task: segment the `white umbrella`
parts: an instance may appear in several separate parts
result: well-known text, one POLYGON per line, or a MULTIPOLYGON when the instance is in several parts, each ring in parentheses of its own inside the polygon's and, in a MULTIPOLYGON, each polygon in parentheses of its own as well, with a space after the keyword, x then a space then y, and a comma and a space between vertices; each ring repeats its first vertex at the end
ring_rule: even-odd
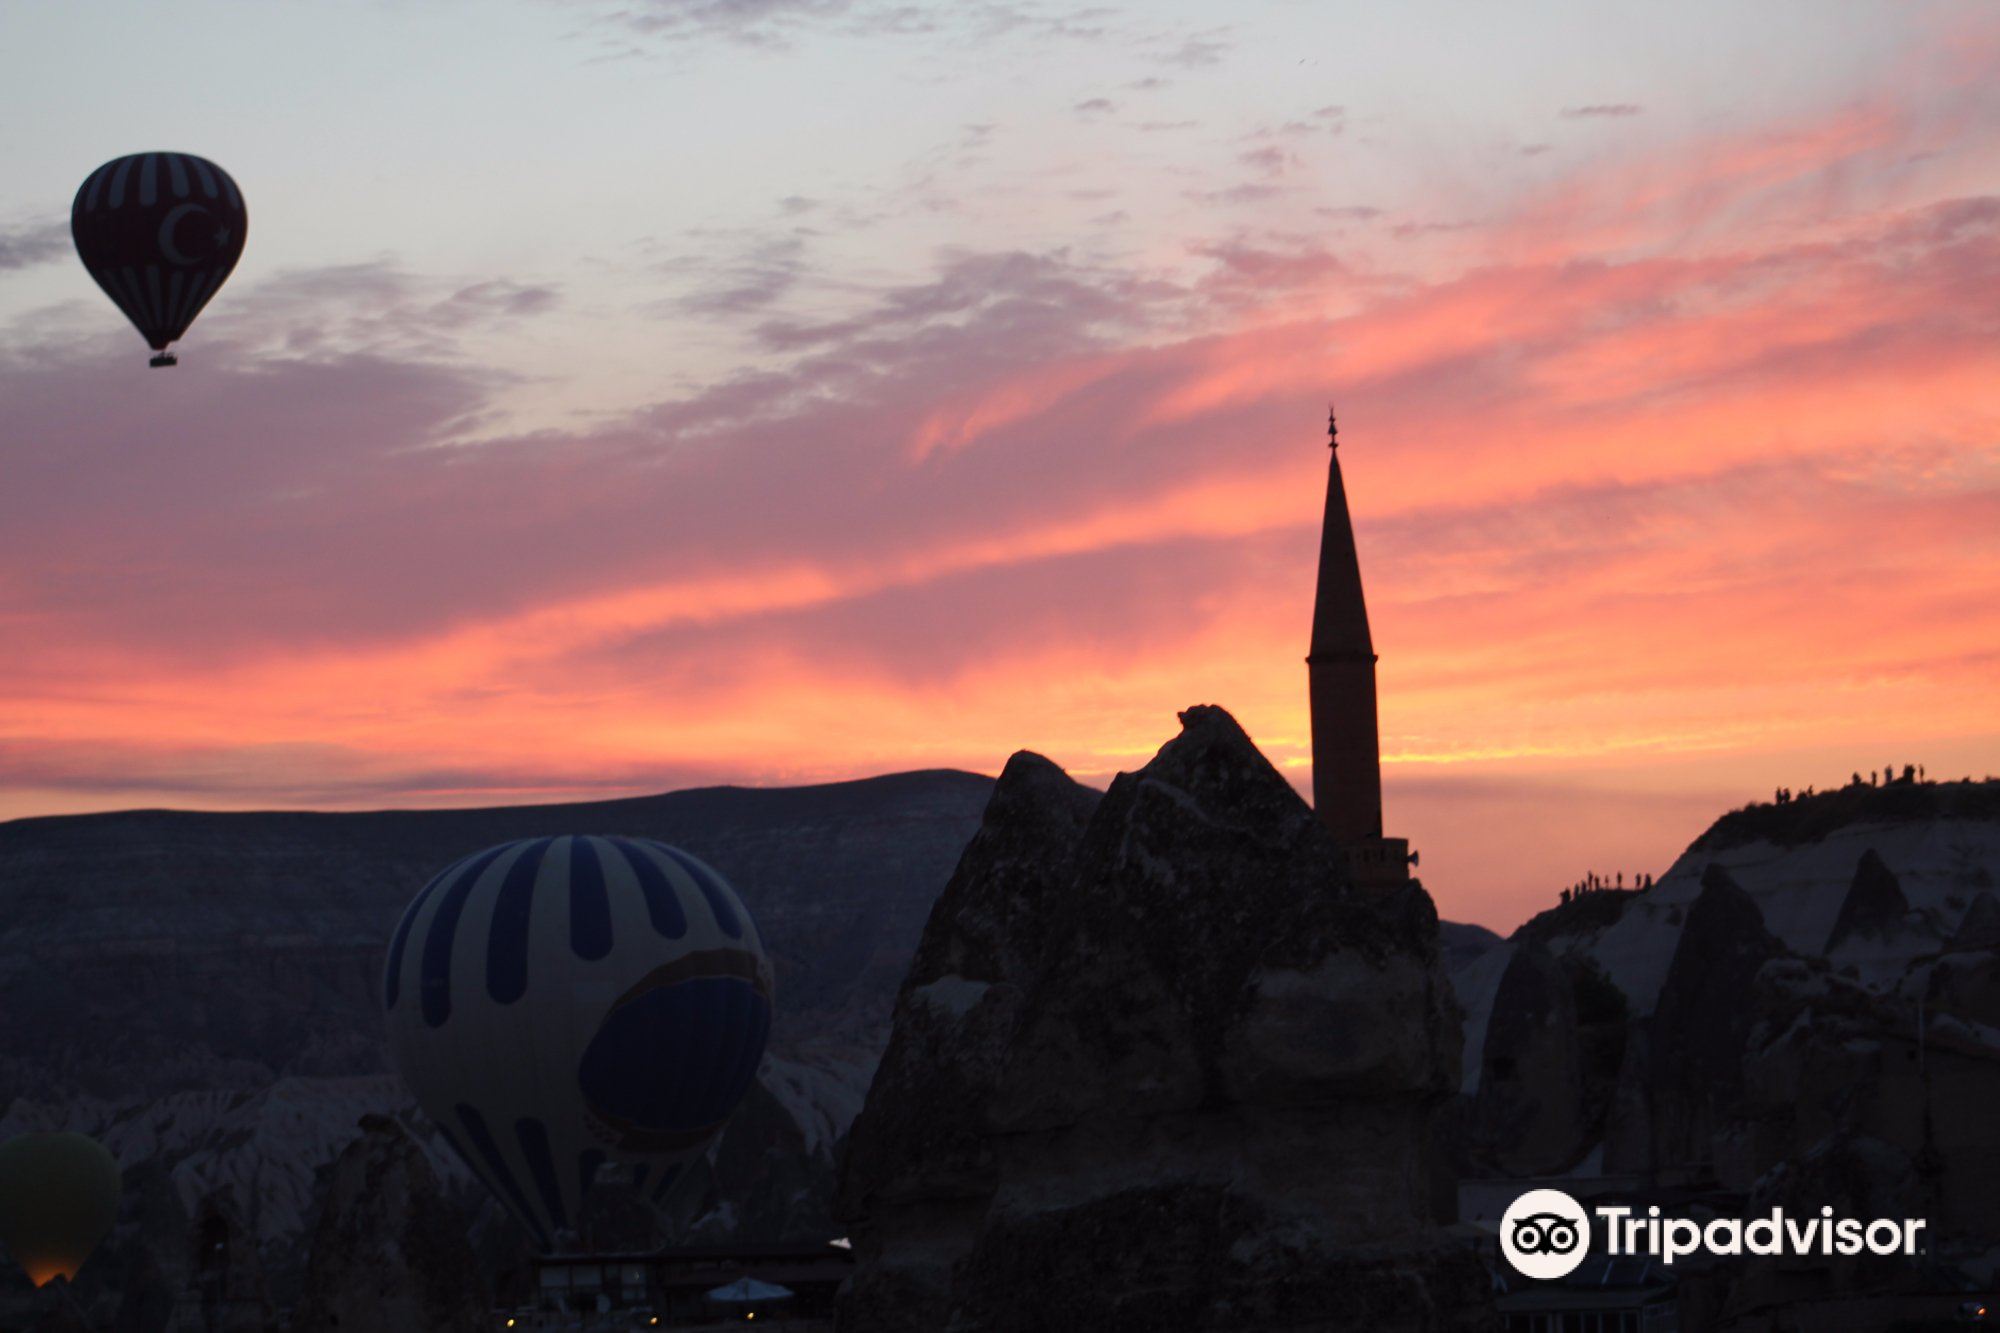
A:
POLYGON ((779 1285, 763 1282, 746 1276, 724 1286, 708 1291, 705 1296, 710 1302, 745 1303, 780 1300, 790 1298, 794 1294, 791 1290, 779 1285))

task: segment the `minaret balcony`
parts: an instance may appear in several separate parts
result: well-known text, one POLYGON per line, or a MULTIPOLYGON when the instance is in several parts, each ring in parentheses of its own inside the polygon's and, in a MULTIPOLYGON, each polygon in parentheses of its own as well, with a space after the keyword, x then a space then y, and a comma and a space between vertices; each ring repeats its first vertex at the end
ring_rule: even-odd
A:
POLYGON ((1398 887, 1408 883, 1411 855, 1407 838, 1369 838, 1343 846, 1350 879, 1358 888, 1385 888, 1398 887))

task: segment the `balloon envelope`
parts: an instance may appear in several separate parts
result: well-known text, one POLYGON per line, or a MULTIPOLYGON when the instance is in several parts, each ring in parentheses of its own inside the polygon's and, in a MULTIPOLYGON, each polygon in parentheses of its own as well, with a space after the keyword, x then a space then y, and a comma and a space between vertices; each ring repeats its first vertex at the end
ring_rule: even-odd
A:
POLYGON ((629 1163, 636 1183, 658 1200, 686 1162, 704 1149, 754 1080, 772 1019, 772 976, 756 926, 720 874, 685 851, 630 838, 565 836, 502 844, 449 866, 415 897, 391 937, 384 996, 392 1057, 418 1100, 455 1149, 546 1250, 563 1249, 575 1228, 584 1194, 602 1163, 629 1163))
POLYGON ((745 1276, 732 1283, 705 1292, 707 1300, 720 1303, 730 1303, 773 1302, 791 1298, 794 1294, 791 1289, 745 1276))
POLYGON ((219 166, 187 153, 153 152, 120 157, 96 169, 80 186, 72 206, 72 235, 79 255, 90 274, 157 352, 180 337, 238 263, 247 233, 247 212, 236 184, 219 166))
POLYGON ((121 1185, 119 1167, 108 1151, 93 1139, 77 1133, 21 1135, 0 1146, 0 1241, 36 1286, 43 1286, 57 1277, 71 1279, 115 1222, 121 1185))

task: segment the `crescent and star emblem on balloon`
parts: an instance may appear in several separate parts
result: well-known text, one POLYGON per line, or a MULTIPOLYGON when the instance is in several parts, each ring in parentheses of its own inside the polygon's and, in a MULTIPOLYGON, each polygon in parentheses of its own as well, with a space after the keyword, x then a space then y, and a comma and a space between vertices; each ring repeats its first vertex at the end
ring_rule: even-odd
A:
MULTIPOLYGON (((184 267, 202 263, 208 256, 189 256, 175 244, 175 233, 183 218, 191 214, 200 214, 204 218, 213 218, 209 210, 199 204, 185 203, 172 208, 165 216, 158 229, 158 243, 162 256, 172 264, 184 267)), ((213 232, 214 242, 213 249, 218 249, 227 242, 227 228, 218 228, 213 232)))

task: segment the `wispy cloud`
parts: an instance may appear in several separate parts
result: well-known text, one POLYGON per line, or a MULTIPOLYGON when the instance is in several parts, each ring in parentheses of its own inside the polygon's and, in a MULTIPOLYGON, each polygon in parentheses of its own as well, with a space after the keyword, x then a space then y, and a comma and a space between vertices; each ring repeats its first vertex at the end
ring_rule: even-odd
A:
POLYGON ((1243 151, 1236 156, 1238 162, 1251 168, 1260 175, 1270 178, 1282 177, 1289 170, 1299 165, 1298 157, 1282 148, 1272 145, 1243 151))
MULTIPOLYGON (((809 270, 806 238, 796 234, 750 236, 741 255, 728 261, 709 255, 685 255, 659 263, 661 272, 694 280, 695 290, 660 302, 657 308, 700 316, 761 317, 798 286, 809 270)), ((805 210, 780 210, 794 215, 805 210)))
POLYGON ((1012 41, 1055 43, 1135 40, 1135 31, 1118 9, 1103 6, 1032 2, 1028 0, 984 0, 956 6, 927 5, 906 0, 631 0, 619 6, 601 8, 595 15, 597 25, 645 40, 684 44, 711 40, 770 50, 789 50, 812 38, 830 36, 853 39, 938 38, 960 43, 1012 41))
POLYGON ((1233 46, 1229 28, 1225 26, 1182 35, 1158 44, 1153 58, 1163 64, 1187 70, 1198 70, 1222 64, 1233 46))
POLYGON ((800 33, 815 29, 836 29, 845 35, 864 36, 935 32, 938 20, 917 4, 869 3, 865 0, 641 0, 605 15, 605 19, 642 36, 680 39, 718 38, 753 46, 788 46, 800 33))
POLYGON ((231 288, 231 301, 203 314, 203 332, 258 339, 257 351, 294 355, 302 353, 433 359, 457 356, 467 335, 498 325, 532 319, 558 307, 561 297, 552 285, 508 279, 452 280, 414 274, 387 259, 281 271, 240 292, 231 288))
POLYGON ((1625 118, 1642 114, 1643 108, 1637 104, 1627 103, 1610 103, 1564 107, 1559 114, 1564 119, 1625 118))
MULTIPOLYGON (((755 364, 584 426, 467 440, 508 386, 465 353, 474 330, 568 314, 566 292, 535 279, 419 278, 389 259, 256 274, 204 320, 203 371, 107 392, 111 338, 0 329, 0 627, 0 791, 101 800, 455 802, 723 780, 780 782, 940 763, 989 769, 1026 744, 1094 777, 1142 759, 1192 698, 1227 701, 1290 774, 1309 756, 1298 658, 1308 613, 1326 398, 1335 394, 1382 658, 1384 739, 1404 830, 1474 893, 1507 896, 1452 821, 1450 783, 1648 772, 1698 756, 1723 786, 1754 774, 1751 757, 1837 743, 2000 736, 1990 679, 2000 656, 2000 313, 1965 294, 2000 289, 2000 198, 1936 190, 1954 156, 1912 185, 1914 152, 1977 153, 1947 119, 1864 105, 1567 167, 1499 202, 1440 193, 1424 213, 1372 192, 1335 193, 1288 164, 1300 136, 1218 141, 1224 189, 1302 190, 1230 227, 1181 216, 1130 252, 1059 242, 938 249, 916 276, 841 271, 837 302, 814 235, 841 207, 820 187, 675 271, 682 303, 741 331, 755 364), (1392 238, 1454 218, 1445 258, 1392 238)), ((955 153, 995 136, 944 127, 955 153)))
POLYGON ((0 271, 16 270, 54 261, 72 253, 68 224, 60 222, 0 227, 0 271))

